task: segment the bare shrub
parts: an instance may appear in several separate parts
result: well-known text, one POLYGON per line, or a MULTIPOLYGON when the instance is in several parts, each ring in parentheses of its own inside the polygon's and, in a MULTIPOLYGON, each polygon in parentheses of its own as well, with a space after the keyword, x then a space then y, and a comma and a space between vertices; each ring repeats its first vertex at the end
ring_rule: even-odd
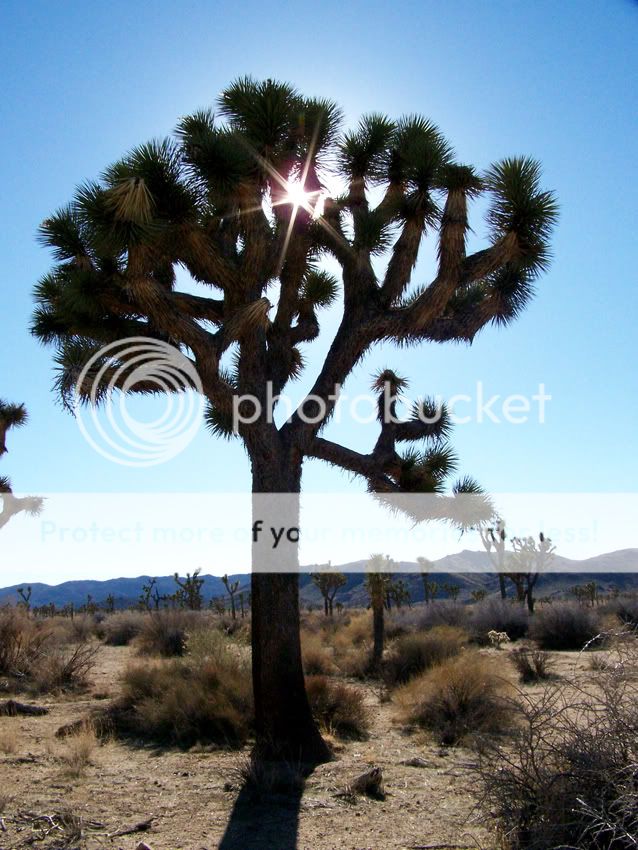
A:
POLYGON ((596 613, 591 609, 575 603, 556 603, 545 607, 534 615, 530 630, 530 637, 536 641, 541 649, 558 651, 563 650, 581 650, 598 635, 600 626, 596 613))
POLYGON ((459 654, 467 641, 467 635, 463 630, 452 626, 436 626, 428 631, 405 635, 397 639, 393 644, 383 663, 383 678, 390 687, 401 684, 447 659, 459 654))
POLYGON ((483 807, 498 816, 510 850, 556 850, 561 847, 576 850, 626 850, 638 846, 638 686, 635 678, 636 664, 628 677, 626 661, 612 664, 584 688, 574 681, 560 687, 548 687, 541 696, 521 697, 521 723, 519 732, 508 746, 488 745, 480 757, 479 774, 484 790, 483 807))
POLYGON ((495 662, 478 653, 468 651, 457 657, 447 660, 398 689, 394 696, 404 720, 422 727, 431 732, 442 745, 449 746, 475 742, 478 736, 499 735, 510 731, 515 721, 515 711, 511 696, 511 685, 500 674, 495 662))
POLYGON ((423 609, 418 625, 422 630, 444 625, 465 629, 467 630, 469 614, 468 608, 461 604, 445 600, 434 601, 423 609))
POLYGON ((555 678, 552 669, 553 665, 550 656, 545 651, 527 647, 521 647, 514 650, 510 653, 510 657, 519 675, 519 679, 521 683, 526 684, 534 683, 555 678))
POLYGON ((143 629, 148 618, 143 612, 128 610, 114 613, 105 618, 101 626, 102 631, 105 644, 112 646, 122 646, 129 645, 133 639, 137 637, 143 629))
POLYGON ((27 677, 30 673, 32 667, 44 651, 44 647, 49 639, 49 631, 40 624, 32 620, 20 609, 8 607, 0 610, 0 675, 20 678, 27 677))
POLYGON ((358 689, 330 679, 324 676, 307 676, 306 681, 306 688, 313 715, 318 722, 330 733, 341 738, 362 740, 367 737, 369 730, 369 714, 364 702, 364 696, 358 689))
POLYGON ((202 619, 198 616, 198 612, 179 610, 163 610, 157 612, 153 612, 146 618, 137 640, 138 652, 143 655, 158 655, 164 657, 179 657, 185 653, 187 633, 196 629, 198 625, 202 625, 202 619))
POLYGON ((64 647, 56 646, 47 647, 32 667, 30 673, 29 690, 36 693, 44 693, 54 691, 78 691, 86 689, 89 683, 89 678, 95 664, 95 659, 100 647, 91 644, 81 643, 73 646, 64 647))
POLYGON ((131 666, 123 675, 122 694, 107 710, 107 717, 115 734, 161 744, 189 747, 196 744, 215 744, 232 747, 243 745, 253 724, 252 688, 249 665, 232 653, 220 650, 215 657, 188 657, 181 659, 159 660, 131 666))
POLYGON ((485 645, 489 643, 487 636, 489 631, 506 632, 511 642, 525 637, 529 628, 529 615, 526 609, 522 607, 520 603, 498 599, 488 599, 472 606, 468 628, 475 642, 485 645))

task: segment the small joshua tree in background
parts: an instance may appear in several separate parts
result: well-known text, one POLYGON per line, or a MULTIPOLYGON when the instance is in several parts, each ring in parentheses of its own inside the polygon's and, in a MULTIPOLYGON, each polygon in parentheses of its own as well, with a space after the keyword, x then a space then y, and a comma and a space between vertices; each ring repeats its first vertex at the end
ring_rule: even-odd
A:
POLYGON ((534 589, 541 575, 546 569, 553 558, 556 549, 550 538, 545 537, 544 533, 540 531, 537 542, 533 537, 521 538, 515 537, 511 540, 514 552, 511 562, 516 565, 518 571, 507 574, 517 587, 519 599, 526 603, 530 613, 534 613, 534 589))
POLYGON ((424 590, 424 600, 426 605, 429 605, 431 600, 431 591, 432 583, 429 579, 430 574, 434 566, 433 562, 426 558, 421 556, 416 559, 419 566, 424 590))
POLYGON ((331 571, 331 563, 328 562, 327 571, 316 572, 311 574, 313 582, 321 593, 324 601, 324 610, 325 616, 333 616, 334 599, 339 589, 346 585, 347 580, 345 575, 339 572, 331 571))
POLYGON ((24 608, 28 612, 31 606, 30 602, 32 594, 32 588, 33 587, 29 586, 25 588, 21 587, 16 589, 17 594, 19 595, 21 599, 20 606, 24 608))
POLYGON ((505 522, 499 518, 495 526, 485 527, 479 527, 479 531, 482 543, 498 575, 500 595, 502 600, 507 599, 506 585, 505 581, 506 577, 505 571, 506 561, 506 539, 505 522))
POLYGON ((200 567, 191 574, 187 573, 185 579, 180 579, 178 573, 174 573, 174 580, 178 586, 176 593, 177 601, 179 607, 184 607, 190 610, 201 610, 203 601, 202 592, 202 587, 204 583, 204 579, 199 577, 200 567))
MULTIPOLYGON (((226 588, 227 591, 230 598, 231 614, 233 620, 236 620, 236 613, 235 596, 239 588, 239 580, 231 581, 226 573, 222 578, 222 582, 226 588)), ((242 611, 243 609, 243 601, 242 603, 242 611)))
POLYGON ((383 657, 385 638, 385 626, 384 613, 388 589, 392 581, 392 567, 394 563, 390 557, 378 553, 371 555, 368 561, 369 570, 366 575, 366 586, 373 615, 373 650, 371 664, 373 670, 378 670, 383 657))

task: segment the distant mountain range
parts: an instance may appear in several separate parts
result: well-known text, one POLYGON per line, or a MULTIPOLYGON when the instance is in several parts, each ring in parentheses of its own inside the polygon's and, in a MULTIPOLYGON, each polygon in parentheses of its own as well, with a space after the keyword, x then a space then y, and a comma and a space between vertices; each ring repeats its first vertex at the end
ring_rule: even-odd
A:
MULTIPOLYGON (((638 549, 624 549, 583 560, 573 560, 557 556, 553 564, 554 572, 543 575, 539 581, 536 593, 537 597, 565 595, 573 585, 594 580, 604 593, 614 588, 624 591, 638 590, 638 549)), ((57 608, 69 603, 79 606, 87 602, 88 595, 95 603, 102 604, 110 594, 114 597, 116 608, 122 608, 136 603, 150 576, 141 576, 134 578, 115 578, 102 581, 86 580, 74 580, 55 585, 32 583, 31 605, 38 606, 54 603, 57 608)), ((483 572, 490 565, 487 553, 480 551, 465 550, 436 560, 430 578, 439 585, 439 597, 446 596, 441 587, 445 584, 459 585, 459 600, 469 600, 473 590, 485 590, 488 595, 498 592, 498 581, 495 573, 483 572)), ((346 574, 347 582, 335 599, 348 606, 364 605, 368 601, 364 583, 365 561, 344 564, 334 568, 346 574)), ((402 579, 406 582, 413 602, 423 601, 423 586, 417 563, 401 562, 402 579)), ((321 596, 311 579, 309 571, 300 575, 300 592, 303 605, 321 605, 321 596)), ((225 587, 219 577, 206 574, 202 590, 205 600, 226 595, 225 587)), ((28 582, 0 589, 0 604, 18 602, 17 588, 27 586, 28 582)), ((176 586, 172 576, 157 577, 157 587, 160 594, 172 594, 176 586)), ((230 577, 240 582, 240 590, 248 590, 250 586, 250 574, 237 574, 230 577)))

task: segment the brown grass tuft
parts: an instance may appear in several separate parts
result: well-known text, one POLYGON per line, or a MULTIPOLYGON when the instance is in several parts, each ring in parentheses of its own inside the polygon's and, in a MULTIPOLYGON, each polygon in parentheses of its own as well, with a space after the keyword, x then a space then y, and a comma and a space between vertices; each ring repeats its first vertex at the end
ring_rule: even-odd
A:
POLYGON ((500 674, 500 669, 494 662, 477 652, 468 652, 448 660, 402 686, 394 695, 403 720, 427 729, 444 745, 449 746, 472 743, 476 736, 501 734, 513 728, 515 712, 511 696, 511 685, 500 674))
POLYGON ((324 676, 307 676, 306 681, 306 688, 312 711, 315 718, 328 732, 340 738, 361 740, 367 738, 369 730, 369 714, 364 702, 364 696, 358 689, 329 679, 324 676))

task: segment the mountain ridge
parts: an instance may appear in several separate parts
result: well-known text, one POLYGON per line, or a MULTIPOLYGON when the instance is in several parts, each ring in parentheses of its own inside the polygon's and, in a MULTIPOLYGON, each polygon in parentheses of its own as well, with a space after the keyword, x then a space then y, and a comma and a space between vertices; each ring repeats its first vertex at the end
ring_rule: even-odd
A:
MULTIPOLYGON (((536 595, 540 597, 565 594, 575 583, 595 580, 603 591, 609 591, 613 587, 623 590, 638 590, 638 548, 618 550, 582 560, 575 560, 556 555, 553 572, 544 574, 539 581, 536 595)), ((31 586, 31 606, 55 604, 58 608, 71 603, 78 606, 86 603, 89 593, 95 604, 103 604, 109 595, 114 596, 116 607, 122 608, 135 603, 142 592, 142 586, 154 577, 144 575, 100 580, 71 580, 54 585, 38 582, 27 582, 0 588, 0 605, 19 601, 17 588, 31 586)), ((498 584, 496 574, 489 570, 489 558, 486 552, 466 549, 434 560, 430 578, 441 587, 445 584, 459 585, 459 599, 464 600, 470 599, 472 590, 484 590, 488 595, 497 592, 498 584)), ((366 597, 364 579, 366 562, 362 560, 333 567, 347 576, 347 584, 338 592, 337 600, 346 605, 365 605, 366 597)), ((317 569, 319 565, 306 565, 300 573, 300 597, 304 605, 320 605, 322 596, 312 582, 310 572, 317 569)), ((417 602, 423 599, 423 587, 418 565, 414 562, 400 562, 402 576, 408 587, 413 601, 417 602)), ((227 595, 220 576, 202 575, 204 582, 202 590, 205 601, 227 595)), ((177 589, 172 575, 156 577, 158 590, 161 595, 173 593, 177 589)), ((240 580, 240 590, 250 590, 250 574, 241 573, 230 576, 231 580, 240 580)))

